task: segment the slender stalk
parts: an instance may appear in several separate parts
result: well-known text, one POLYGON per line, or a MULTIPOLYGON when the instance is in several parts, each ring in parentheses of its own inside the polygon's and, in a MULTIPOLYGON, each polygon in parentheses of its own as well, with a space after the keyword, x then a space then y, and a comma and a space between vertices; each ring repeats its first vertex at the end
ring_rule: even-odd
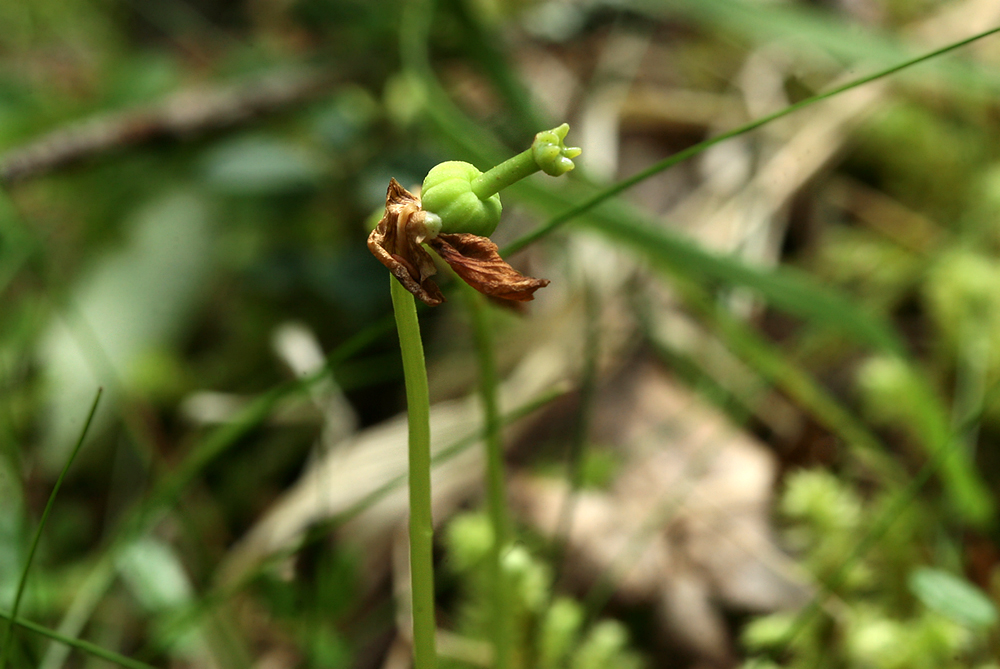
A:
MULTIPOLYGON (((192 628, 204 615, 247 588, 263 574, 305 547, 328 537, 330 531, 354 519, 406 482, 406 473, 387 481, 346 508, 314 526, 305 536, 302 542, 282 548, 231 583, 215 585, 168 622, 154 642, 150 642, 134 655, 140 659, 154 657, 162 652, 192 628)), ((566 393, 568 389, 558 388, 544 393, 501 416, 501 425, 506 425, 530 415, 566 393)), ((485 438, 486 430, 481 428, 437 451, 432 458, 432 467, 440 466, 477 444, 485 438)))
POLYGON ((35 532, 21 573, 11 611, 9 615, 0 650, 0 669, 6 668, 7 658, 13 635, 13 630, 25 588, 31 565, 41 537, 42 531, 46 523, 55 499, 61 487, 63 480, 82 446, 90 427, 104 388, 98 388, 79 437, 51 491, 35 532))
POLYGON ((585 330, 584 357, 579 386, 579 405, 567 454, 567 478, 570 486, 563 500, 556 527, 552 564, 557 572, 553 583, 557 586, 564 570, 565 553, 571 533, 576 502, 582 486, 582 465, 589 437, 597 388, 597 370, 600 341, 599 321, 600 307, 596 291, 590 281, 584 283, 585 315, 585 330))
POLYGON ((507 579, 502 566, 503 555, 510 538, 510 525, 505 490, 505 477, 501 433, 501 421, 498 407, 497 392, 498 382, 495 361, 490 313, 484 297, 467 285, 464 293, 467 299, 471 316, 479 364, 480 392, 484 413, 484 439, 486 450, 487 505, 493 533, 493 544, 490 557, 491 565, 494 656, 493 669, 508 669, 512 666, 513 638, 513 619, 507 579))
POLYGON ((473 193, 481 200, 485 200, 494 194, 540 170, 539 166, 535 160, 532 149, 528 149, 495 166, 474 179, 471 184, 473 193))
POLYGON ((436 664, 433 559, 433 532, 431 498, 431 471, 429 409, 429 391, 422 343, 414 298, 396 279, 390 277, 391 293, 399 338, 406 390, 409 432, 409 502, 410 510, 409 529, 414 661, 414 669, 434 669, 436 664))

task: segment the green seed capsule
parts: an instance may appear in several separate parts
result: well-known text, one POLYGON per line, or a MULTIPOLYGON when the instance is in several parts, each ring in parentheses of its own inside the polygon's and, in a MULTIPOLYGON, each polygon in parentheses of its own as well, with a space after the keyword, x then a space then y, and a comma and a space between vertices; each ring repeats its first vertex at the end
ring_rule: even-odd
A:
POLYGON ((441 219, 441 232, 450 234, 459 233, 469 233, 487 238, 496 228, 499 222, 502 208, 498 192, 481 201, 472 190, 471 181, 480 176, 481 172, 471 164, 459 161, 448 161, 437 165, 429 171, 423 183, 421 197, 423 209, 436 215, 441 219))

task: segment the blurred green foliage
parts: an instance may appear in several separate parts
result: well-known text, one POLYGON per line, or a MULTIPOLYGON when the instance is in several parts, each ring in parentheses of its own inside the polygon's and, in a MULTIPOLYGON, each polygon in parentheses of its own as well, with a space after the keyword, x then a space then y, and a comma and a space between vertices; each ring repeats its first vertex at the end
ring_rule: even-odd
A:
MULTIPOLYGON (((563 102, 588 110, 601 86, 601 46, 624 33, 652 41, 660 58, 650 79, 663 89, 730 96, 749 57, 772 47, 794 64, 776 89, 791 102, 827 87, 832 80, 900 62, 913 53, 898 36, 954 2, 752 3, 733 0, 604 3, 471 1, 375 3, 352 0, 224 2, 220 0, 34 0, 0 4, 0 164, 19 147, 96 119, 113 123, 149 108, 190 111, 208 92, 277 72, 321 71, 333 83, 292 105, 238 123, 116 148, 5 187, 0 204, 0 606, 7 610, 39 515, 97 385, 106 387, 98 422, 45 528, 20 616, 163 667, 208 661, 239 668, 276 657, 287 666, 376 666, 395 636, 390 594, 360 592, 363 550, 329 541, 322 530, 285 562, 269 563, 233 591, 220 586, 217 570, 234 544, 306 468, 323 421, 271 341, 280 324, 304 323, 330 358, 331 372, 364 429, 398 413, 403 407, 398 351, 391 333, 385 273, 363 243, 391 176, 409 187, 442 159, 472 160, 480 167, 509 152, 550 112, 526 83, 533 65, 573 75, 563 102), (196 418, 190 404, 209 390, 232 402, 222 417, 196 418), (876 18, 850 12, 869 4, 876 18)), ((671 352, 684 376, 767 438, 786 465, 779 506, 785 545, 817 584, 833 588, 787 649, 778 647, 799 619, 787 611, 751 619, 740 634, 753 667, 996 667, 998 449, 1000 428, 1000 168, 995 100, 1000 81, 995 67, 950 55, 893 79, 883 106, 850 130, 843 157, 802 189, 791 209, 789 242, 774 267, 709 250, 626 199, 616 198, 565 219, 543 251, 553 266, 571 265, 573 243, 594 231, 623 256, 649 265, 636 275, 656 289, 673 285, 691 317, 745 366, 755 397, 740 396, 724 369, 688 349, 671 352), (762 429, 765 392, 778 392, 836 451, 831 470, 795 469, 809 449, 762 429), (758 300, 750 318, 728 309, 744 288, 758 300), (912 480, 921 482, 902 512, 895 503, 912 480), (936 467, 927 485, 914 477, 928 461, 936 467)), ((640 667, 657 649, 640 647, 643 636, 608 616, 593 621, 572 594, 556 589, 544 551, 519 545, 506 557, 517 598, 518 653, 527 666, 584 669, 640 667)), ((442 592, 442 623, 471 641, 487 639, 489 524, 474 512, 449 521, 440 547, 450 589, 442 592)), ((602 185, 581 178, 557 190, 532 181, 511 193, 509 238, 602 194, 602 185)), ((86 652, 65 647, 21 629, 10 654, 12 667, 99 666, 86 652)), ((432 365, 466 353, 452 311, 422 314, 432 365)), ((628 128, 652 153, 716 134, 715 119, 696 131, 683 124, 628 128)), ((580 466, 584 485, 608 486, 621 462, 606 451, 587 449, 580 466)), ((499 357, 512 357, 527 344, 501 342, 499 357)), ((633 294, 605 297, 630 304, 633 294)))
MULTIPOLYGON (((819 583, 826 582, 848 562, 851 568, 824 600, 823 613, 810 621, 786 648, 791 659, 778 665, 764 659, 750 659, 744 667, 868 667, 890 669, 909 667, 992 667, 993 647, 989 640, 997 622, 997 606, 969 581, 944 571, 921 566, 926 556, 934 551, 934 511, 925 504, 915 503, 894 517, 891 528, 860 561, 853 558, 858 536, 885 514, 887 498, 880 496, 868 501, 831 473, 820 470, 803 470, 788 476, 780 504, 788 544, 819 583)), ((743 641, 747 648, 766 657, 767 651, 781 652, 796 618, 795 614, 779 613, 755 619, 743 631, 743 641)))
MULTIPOLYGON (((638 669, 643 666, 639 656, 629 646, 628 632, 620 622, 608 619, 591 622, 585 620, 584 604, 567 597, 552 599, 552 575, 550 566, 535 557, 523 546, 514 546, 504 555, 503 562, 512 593, 517 649, 516 666, 528 666, 540 669, 638 669)), ((490 638, 489 592, 491 588, 488 556, 492 541, 492 529, 486 514, 457 515, 449 524, 445 542, 458 592, 456 630, 472 638, 490 638)), ((444 658, 439 666, 465 669, 478 665, 444 658)))

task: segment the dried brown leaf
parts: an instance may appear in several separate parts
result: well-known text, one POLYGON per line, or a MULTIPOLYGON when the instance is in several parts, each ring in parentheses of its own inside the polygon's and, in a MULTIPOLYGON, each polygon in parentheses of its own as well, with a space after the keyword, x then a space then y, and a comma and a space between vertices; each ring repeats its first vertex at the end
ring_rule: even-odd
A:
POLYGON ((427 234, 423 219, 426 214, 420 208, 420 200, 400 185, 395 179, 391 179, 387 192, 385 214, 368 238, 368 248, 406 289, 428 305, 437 306, 445 300, 435 282, 429 278, 437 272, 431 256, 422 246, 427 234))
POLYGON ((487 238, 464 233, 462 234, 441 234, 427 242, 452 268, 464 281, 479 291, 489 296, 519 302, 532 300, 534 291, 549 284, 549 280, 526 277, 515 270, 500 257, 497 245, 487 238))

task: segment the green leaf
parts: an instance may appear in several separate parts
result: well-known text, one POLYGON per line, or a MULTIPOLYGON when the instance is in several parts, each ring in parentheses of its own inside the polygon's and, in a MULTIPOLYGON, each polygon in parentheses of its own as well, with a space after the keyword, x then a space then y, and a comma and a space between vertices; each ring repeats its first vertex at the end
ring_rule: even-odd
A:
POLYGON ((973 627, 987 627, 996 624, 998 617, 996 606, 982 591, 964 579, 947 572, 937 569, 921 567, 911 573, 909 579, 909 589, 928 608, 962 625, 973 627))

